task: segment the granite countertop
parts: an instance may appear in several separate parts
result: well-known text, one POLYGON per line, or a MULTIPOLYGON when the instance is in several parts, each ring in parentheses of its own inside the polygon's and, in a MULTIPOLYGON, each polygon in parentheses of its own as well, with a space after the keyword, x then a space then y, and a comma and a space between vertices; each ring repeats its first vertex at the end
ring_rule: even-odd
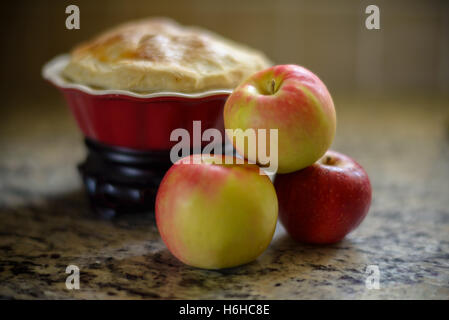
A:
POLYGON ((328 246, 310 246, 293 243, 280 225, 268 250, 256 261, 241 267, 219 271, 209 271, 192 268, 182 264, 169 253, 159 237, 153 215, 131 216, 111 221, 97 219, 91 213, 75 167, 85 156, 82 138, 62 99, 40 102, 10 102, 2 112, 0 123, 0 298, 125 299, 219 299, 223 298, 264 299, 367 299, 376 298, 399 299, 449 299, 449 105, 447 97, 434 98, 418 96, 373 98, 335 96, 338 118, 337 136, 332 148, 353 156, 364 166, 371 178, 373 187, 373 200, 370 212, 361 226, 340 243, 328 246), (80 270, 80 290, 68 290, 65 285, 67 265, 77 265, 80 270), (378 266, 380 273, 380 289, 368 289, 365 284, 368 265, 378 266))

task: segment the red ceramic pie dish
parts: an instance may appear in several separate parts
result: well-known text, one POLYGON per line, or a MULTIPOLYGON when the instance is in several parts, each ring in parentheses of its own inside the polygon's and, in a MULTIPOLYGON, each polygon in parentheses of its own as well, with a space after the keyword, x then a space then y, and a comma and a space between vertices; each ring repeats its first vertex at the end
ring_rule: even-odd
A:
POLYGON ((201 121, 201 131, 211 128, 216 128, 223 132, 223 107, 232 90, 215 90, 199 93, 190 94, 173 92, 163 92, 147 94, 140 94, 123 90, 106 90, 96 89, 83 85, 70 82, 60 75, 69 58, 66 54, 55 58, 46 64, 42 71, 43 77, 58 88, 63 94, 80 128, 86 137, 106 145, 123 147, 137 150, 154 151, 168 150, 178 141, 170 141, 170 133, 179 127, 188 130, 191 138, 193 134, 193 121, 201 121))

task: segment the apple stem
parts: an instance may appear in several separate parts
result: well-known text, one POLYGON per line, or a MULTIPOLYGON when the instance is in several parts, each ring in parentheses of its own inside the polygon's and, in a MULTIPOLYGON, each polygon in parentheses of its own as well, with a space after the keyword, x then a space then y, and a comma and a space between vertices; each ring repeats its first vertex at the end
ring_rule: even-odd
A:
POLYGON ((275 79, 272 79, 271 84, 271 94, 274 94, 275 92, 275 87, 276 83, 275 79))

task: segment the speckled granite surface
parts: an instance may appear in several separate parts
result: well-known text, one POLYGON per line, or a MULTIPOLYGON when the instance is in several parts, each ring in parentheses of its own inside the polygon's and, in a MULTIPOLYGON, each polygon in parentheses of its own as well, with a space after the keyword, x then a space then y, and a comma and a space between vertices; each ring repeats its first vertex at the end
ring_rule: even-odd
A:
POLYGON ((38 298, 163 299, 167 298, 206 299, 224 298, 299 299, 367 299, 376 298, 399 299, 406 298, 449 299, 449 103, 447 98, 410 97, 406 99, 394 97, 380 99, 335 97, 339 121, 334 149, 351 155, 363 165, 372 179, 374 199, 369 215, 360 228, 337 245, 313 247, 293 243, 279 225, 271 246, 257 261, 242 267, 220 271, 208 271, 191 268, 177 261, 167 250, 161 241, 151 215, 108 221, 99 220, 91 215, 75 166, 84 156, 82 139, 61 99, 43 106, 33 102, 27 110, 11 103, 2 112, 0 125, 0 298, 38 298), (67 290, 65 286, 66 268, 70 263, 80 267, 80 290, 67 290), (365 285, 367 265, 378 265, 380 272, 380 290, 368 290, 365 285))

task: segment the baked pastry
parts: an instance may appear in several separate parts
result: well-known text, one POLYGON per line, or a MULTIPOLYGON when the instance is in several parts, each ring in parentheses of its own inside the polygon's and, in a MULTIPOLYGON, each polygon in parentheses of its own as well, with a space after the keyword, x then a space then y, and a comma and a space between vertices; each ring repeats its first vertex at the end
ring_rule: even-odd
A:
POLYGON ((226 39, 212 32, 196 27, 186 27, 166 18, 150 18, 143 20, 127 23, 119 26, 98 36, 91 41, 80 45, 73 50, 69 62, 63 71, 63 76, 71 81, 89 86, 107 89, 119 89, 142 93, 148 93, 165 91, 174 92, 200 92, 215 89, 232 89, 247 77, 256 72, 267 67, 271 64, 263 53, 226 39))

